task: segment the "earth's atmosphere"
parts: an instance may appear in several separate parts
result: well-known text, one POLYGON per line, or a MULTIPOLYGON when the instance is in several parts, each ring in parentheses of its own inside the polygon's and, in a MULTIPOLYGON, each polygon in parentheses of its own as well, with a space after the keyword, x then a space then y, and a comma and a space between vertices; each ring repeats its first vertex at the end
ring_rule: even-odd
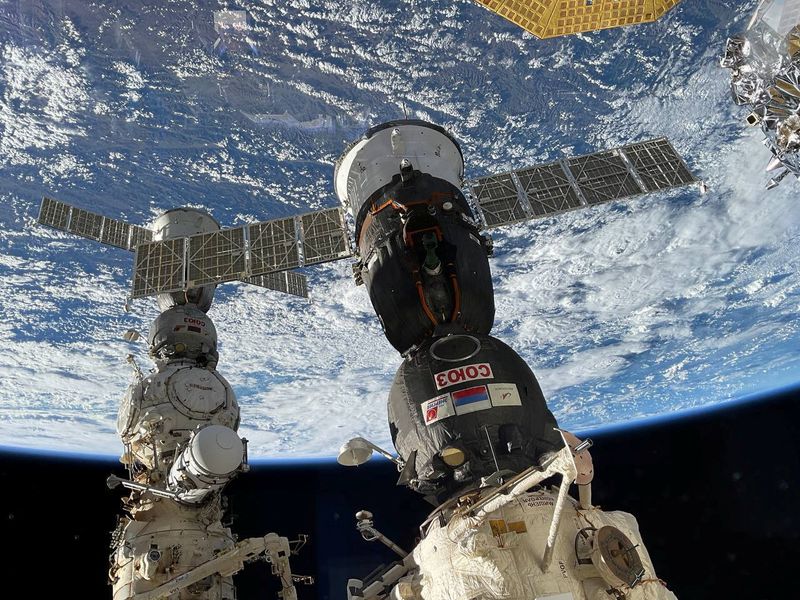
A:
MULTIPOLYGON (((0 445, 110 455, 122 450, 115 433, 116 407, 132 375, 125 356, 132 353, 145 371, 150 365, 144 345, 125 343, 120 336, 129 327, 145 332, 158 312, 153 301, 141 300, 125 314, 132 254, 37 226, 34 221, 42 194, 130 222, 147 225, 161 210, 186 204, 208 209, 225 227, 337 205, 332 188, 332 161, 367 127, 405 114, 444 125, 461 141, 469 178, 659 136, 668 136, 711 191, 701 196, 696 187, 588 209, 495 232, 496 334, 530 362, 562 427, 584 429, 718 403, 800 382, 798 307, 800 300, 800 213, 794 179, 765 193, 767 151, 728 96, 728 73, 717 65, 727 36, 743 28, 755 1, 685 0, 658 23, 547 41, 537 40, 469 0, 267 1, 238 5, 188 0, 150 2, 0 0, 0 436, 0 445), (250 44, 242 37, 215 49, 214 10, 247 7, 251 16, 250 44), (254 116, 289 113, 282 124, 254 116)), ((385 400, 400 358, 384 339, 364 289, 353 286, 349 260, 308 269, 312 302, 240 284, 222 285, 210 313, 220 333, 220 372, 232 383, 242 408, 242 427, 253 457, 330 457, 344 440, 358 433, 388 447, 385 400)))

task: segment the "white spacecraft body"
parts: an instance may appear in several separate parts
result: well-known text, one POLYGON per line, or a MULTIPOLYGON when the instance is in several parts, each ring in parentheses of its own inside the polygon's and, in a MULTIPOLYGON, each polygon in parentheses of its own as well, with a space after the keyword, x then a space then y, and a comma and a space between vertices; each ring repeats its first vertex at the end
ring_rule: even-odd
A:
POLYGON ((768 183, 768 188, 775 187, 788 173, 800 178, 800 53, 800 0, 762 0, 744 32, 728 39, 721 66, 731 69, 731 91, 735 104, 749 106, 751 111, 746 120, 750 126, 759 125, 764 135, 764 143, 774 155, 765 170, 780 172, 768 183))
MULTIPOLYGON (((113 599, 118 600, 139 598, 163 584, 210 561, 220 552, 235 547, 235 541, 231 531, 220 523, 221 512, 217 504, 208 507, 204 514, 198 514, 196 507, 188 508, 165 498, 152 498, 140 502, 124 530, 123 537, 112 554, 112 567, 109 574, 113 585, 113 599)), ((168 598, 202 598, 206 600, 234 600, 235 594, 232 577, 216 574, 187 587, 168 598)))
POLYGON ((201 426, 210 425, 223 426, 235 430, 239 423, 239 407, 230 384, 217 371, 198 366, 194 360, 178 360, 168 364, 145 378, 131 384, 122 400, 118 417, 117 430, 124 443, 130 448, 131 455, 124 462, 135 459, 152 470, 158 465, 171 461, 178 446, 185 444, 191 433, 201 426))
MULTIPOLYGON (((112 535, 109 578, 115 600, 234 600, 237 594, 231 577, 247 563, 260 558, 268 563, 281 584, 280 597, 284 600, 296 600, 295 580, 313 584, 313 578, 292 576, 289 558, 306 542, 306 535, 293 542, 274 533, 239 541, 222 522, 224 486, 240 472, 247 472, 247 440, 238 436, 239 408, 231 386, 218 371, 217 332, 206 312, 212 304, 217 282, 198 281, 198 286, 182 269, 179 261, 212 251, 229 236, 209 214, 193 208, 177 208, 158 216, 152 228, 139 227, 45 197, 40 208, 39 223, 135 253, 135 266, 147 265, 169 279, 180 278, 181 288, 155 288, 146 286, 139 292, 156 296, 161 313, 151 325, 147 338, 149 353, 156 366, 146 377, 130 355, 135 377, 120 405, 116 428, 125 448, 120 460, 128 470, 127 480, 112 474, 106 481, 110 489, 121 485, 132 492, 123 501, 125 512, 112 535), (152 239, 162 246, 152 251, 152 239)), ((306 277, 296 273, 278 277, 252 277, 238 269, 234 279, 286 293, 307 297, 306 277)), ((142 337, 131 329, 122 337, 132 343, 142 337)))
POLYGON ((238 473, 247 470, 246 441, 238 437, 239 408, 229 383, 217 372, 216 331, 210 318, 193 305, 176 305, 168 308, 154 321, 147 338, 157 369, 147 377, 138 377, 126 393, 119 411, 118 431, 126 449, 121 459, 128 467, 131 480, 109 477, 111 488, 121 484, 133 491, 125 503, 128 516, 122 518, 112 540, 110 577, 114 600, 233 600, 237 597, 232 577, 247 561, 264 554, 274 573, 281 578, 283 600, 297 598, 288 558, 293 551, 287 538, 271 534, 262 538, 249 538, 237 543, 229 528, 222 525, 222 490, 238 473))
MULTIPOLYGON (((156 369, 145 378, 139 373, 127 391, 120 406, 117 428, 126 450, 120 460, 128 466, 130 479, 108 478, 111 487, 121 484, 133 491, 125 503, 129 517, 123 517, 113 537, 110 576, 114 599, 152 600, 167 598, 174 600, 235 600, 236 592, 231 575, 242 568, 247 561, 263 554, 281 580, 283 600, 293 600, 296 596, 288 558, 292 550, 288 539, 272 533, 263 538, 250 538, 237 543, 229 528, 222 525, 222 490, 240 472, 247 470, 246 441, 238 437, 239 407, 231 386, 217 370, 217 333, 212 321, 205 312, 213 303, 214 284, 157 296, 161 313, 151 325, 147 341, 156 369)), ((216 220, 196 209, 176 209, 161 215, 156 221, 154 238, 167 240, 220 230, 216 220)))
POLYGON ((398 175, 402 161, 408 161, 410 168, 433 174, 458 188, 463 185, 464 163, 462 152, 452 136, 439 126, 430 124, 420 125, 416 124, 397 126, 392 122, 374 127, 366 132, 364 136, 345 150, 335 167, 334 182, 336 193, 353 218, 357 218, 362 206, 377 190, 390 183, 398 175))
POLYGON ((245 446, 235 431, 239 423, 239 408, 230 385, 215 369, 217 337, 212 320, 193 305, 175 305, 164 310, 154 322, 148 336, 151 355, 156 362, 156 370, 148 376, 134 381, 128 389, 121 404, 118 419, 118 431, 126 449, 121 459, 129 468, 131 480, 122 484, 134 490, 126 503, 130 517, 122 519, 115 536, 110 574, 115 599, 161 597, 212 600, 234 600, 235 590, 231 576, 217 571, 180 587, 171 596, 157 592, 176 578, 194 572, 223 552, 235 549, 236 542, 229 529, 221 525, 222 507, 219 491, 246 465, 245 446))
POLYGON ((242 441, 233 429, 220 425, 207 425, 193 433, 189 442, 173 463, 168 476, 168 489, 179 494, 180 502, 197 504, 205 500, 210 493, 222 489, 235 475, 246 459, 244 445, 242 441))
MULTIPOLYGON (((677 600, 675 596, 657 576, 634 517, 626 512, 601 510, 591 504, 591 484, 594 472, 587 445, 567 432, 563 432, 565 447, 536 465, 504 481, 499 475, 489 484, 457 495, 438 507, 420 527, 421 540, 411 553, 406 554, 372 526, 372 515, 364 511, 358 514, 358 529, 367 541, 381 541, 404 558, 368 581, 348 580, 348 600, 463 600, 467 598, 486 600, 637 600, 677 600), (568 496, 569 488, 574 482, 578 488, 578 500, 568 496), (544 485, 555 476, 561 476, 560 485, 551 487, 544 485)), ((341 450, 347 459, 352 448, 349 443, 341 450)), ((367 459, 364 453, 354 465, 367 459)))
POLYGON ((556 538, 549 568, 542 569, 543 552, 557 500, 557 492, 543 489, 521 495, 516 501, 488 514, 479 523, 472 523, 469 518, 456 518, 444 523, 434 521, 411 555, 415 568, 398 583, 393 598, 434 600, 460 600, 467 598, 518 600, 609 600, 607 590, 615 587, 626 600, 667 600, 676 598, 655 575, 654 568, 642 541, 635 518, 624 512, 606 512, 596 508, 581 509, 576 501, 569 498, 562 514, 562 523, 556 538), (609 531, 620 532, 634 544, 645 574, 632 589, 599 554, 600 534, 607 526, 609 531), (576 556, 576 542, 587 546, 585 556, 576 556))

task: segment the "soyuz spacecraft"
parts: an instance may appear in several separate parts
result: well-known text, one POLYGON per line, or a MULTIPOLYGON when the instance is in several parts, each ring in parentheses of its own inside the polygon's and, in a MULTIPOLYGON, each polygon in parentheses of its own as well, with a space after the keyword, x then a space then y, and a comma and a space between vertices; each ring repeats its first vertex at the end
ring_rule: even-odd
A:
POLYGON ((800 0, 761 0, 744 33, 728 38, 721 66, 731 70, 731 94, 736 105, 747 105, 750 111, 745 120, 750 126, 759 126, 764 136, 764 144, 773 155, 765 170, 776 173, 767 185, 768 189, 774 188, 790 173, 800 179, 800 0))
MULTIPOLYGON (((306 298, 306 278, 292 269, 355 256, 354 279, 365 286, 389 342, 404 357, 389 394, 389 424, 398 459, 359 437, 344 445, 338 459, 344 464, 361 464, 377 449, 401 467, 400 482, 423 495, 437 508, 420 527, 421 542, 408 554, 375 529, 371 512, 360 511, 357 526, 366 540, 380 540, 400 555, 400 561, 364 580, 351 579, 347 586, 348 600, 458 600, 475 599, 534 600, 674 599, 655 572, 632 514, 602 511, 591 503, 593 468, 587 442, 559 429, 530 368, 508 345, 490 335, 494 317, 494 299, 489 262, 494 247, 486 229, 697 182, 667 139, 657 139, 465 182, 461 147, 445 129, 424 121, 408 120, 379 124, 348 148, 336 165, 335 188, 343 207, 224 229, 206 212, 185 208, 166 211, 148 230, 48 198, 42 200, 39 223, 135 253, 131 299, 156 295, 160 312, 146 338, 155 367, 146 377, 138 368, 119 408, 118 426, 128 478, 108 477, 108 487, 129 489, 125 512, 112 536, 110 579, 114 600, 233 600, 237 594, 231 576, 252 560, 264 559, 280 581, 283 600, 296 599, 295 581, 312 582, 291 573, 290 558, 305 542, 273 534, 239 541, 223 522, 225 485, 247 469, 247 441, 237 434, 240 416, 234 392, 218 370, 217 334, 208 313, 218 284, 241 281, 306 298), (578 500, 568 496, 571 484, 578 485, 578 500)), ((675 6, 680 0, 477 0, 480 4, 541 38, 654 21, 675 6)), ((797 148, 792 121, 771 103, 769 110, 753 109, 763 123, 773 113, 787 119, 772 127, 790 140, 779 156, 788 169, 794 168, 784 153, 797 148)), ((246 24, 246 12, 228 11, 216 26, 220 51, 246 24)), ((797 41, 790 34, 788 58, 781 56, 770 77, 789 74, 797 41)), ((729 54, 748 57, 747 38, 738 46, 729 44, 729 54)), ((777 80, 773 87, 788 98, 800 98, 777 80)), ((734 55, 735 67, 747 74, 746 61, 734 55)))
MULTIPOLYGON (((343 206, 224 230, 207 213, 187 208, 165 212, 150 231, 45 197, 39 214, 39 223, 135 252, 131 299, 156 295, 161 313, 150 329, 148 344, 157 368, 148 376, 139 373, 121 403, 118 425, 130 478, 109 477, 109 486, 130 488, 125 516, 113 536, 110 574, 115 599, 233 599, 232 574, 254 557, 265 557, 281 580, 283 599, 296 597, 288 557, 302 544, 274 534, 238 542, 221 522, 223 486, 238 473, 247 470, 246 443, 236 433, 240 415, 232 389, 217 370, 216 332, 208 315, 216 284, 242 280, 305 297, 305 279, 291 269, 355 256, 354 281, 365 286, 388 339, 404 358, 389 395, 389 420, 402 482, 438 506, 421 528, 422 540, 409 555, 375 529, 369 512, 359 512, 359 528, 367 539, 381 539, 404 559, 367 581, 350 580, 349 599, 529 598, 559 600, 674 597, 656 576, 632 515, 599 510, 591 504, 592 467, 586 443, 558 429, 531 369, 510 347, 490 335, 494 317, 494 297, 488 260, 494 248, 487 229, 697 182, 671 144, 662 138, 467 181, 460 146, 444 128, 420 120, 403 120, 375 126, 349 148, 336 165, 335 190, 343 206), (567 495, 571 483, 578 483, 578 501, 567 495), (556 490, 543 485, 555 477, 561 480, 556 490)), ((339 462, 359 465, 378 447, 359 437, 343 446, 339 462)))
MULTIPOLYGON (((383 541, 401 560, 363 580, 350 579, 347 586, 348 600, 455 600, 474 599, 535 600, 665 599, 676 598, 657 576, 632 514, 600 510, 591 503, 593 468, 588 449, 591 443, 559 429, 532 371, 514 350, 490 334, 494 318, 493 288, 488 260, 493 246, 484 229, 696 181, 669 143, 662 139, 463 183, 463 156, 455 139, 441 127, 421 121, 396 121, 377 126, 347 149, 337 163, 334 178, 337 195, 353 220, 358 260, 355 277, 365 285, 389 341, 404 357, 388 396, 389 422, 401 483, 425 496, 436 508, 420 527, 420 542, 409 554, 375 529, 372 512, 358 512, 357 527, 366 541, 383 541), (578 499, 568 496, 572 483, 578 486, 578 499)), ((391 458, 390 454, 361 437, 342 446, 338 461, 345 465, 360 465, 376 450, 391 458)))
MULTIPOLYGON (((202 286, 157 296, 160 314, 152 324, 146 341, 156 368, 146 376, 136 367, 135 376, 119 407, 117 431, 125 448, 120 460, 127 467, 128 478, 108 477, 109 488, 124 487, 131 491, 123 503, 126 514, 112 535, 109 578, 115 600, 234 600, 237 594, 231 577, 248 562, 261 559, 271 564, 272 571, 280 580, 282 600, 296 600, 295 580, 310 583, 312 578, 292 576, 289 559, 306 542, 303 535, 296 541, 271 533, 263 537, 240 540, 221 522, 225 507, 223 489, 237 474, 248 471, 246 439, 239 438, 240 411, 232 388, 218 370, 217 331, 207 313, 213 302, 215 286, 202 286)), ((184 208, 167 211, 156 219, 153 230, 110 219, 45 197, 40 208, 39 223, 122 248, 133 249, 140 241, 182 239, 187 235, 219 231, 219 225, 210 215, 195 209, 184 208)), ((255 284, 305 296, 304 278, 297 274, 285 274, 251 280, 255 284)), ((138 334, 125 334, 134 342, 138 334)))

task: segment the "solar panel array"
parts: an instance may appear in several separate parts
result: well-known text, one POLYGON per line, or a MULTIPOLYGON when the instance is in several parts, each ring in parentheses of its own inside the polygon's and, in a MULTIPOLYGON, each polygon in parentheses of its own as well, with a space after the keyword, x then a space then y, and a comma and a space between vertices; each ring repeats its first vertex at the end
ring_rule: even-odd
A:
POLYGON ((244 282, 277 291, 305 298, 308 298, 308 289, 307 280, 304 275, 291 271, 283 271, 281 272, 268 273, 243 279, 244 282))
POLYGON ((630 145, 624 148, 624 153, 630 161, 649 191, 679 186, 696 181, 684 162, 671 145, 668 140, 663 138, 630 145))
MULTIPOLYGON (((136 251, 132 293, 134 298, 238 280, 307 298, 308 290, 305 276, 287 270, 345 258, 353 255, 342 208, 335 208, 182 238, 152 241, 152 231, 77 208, 49 198, 44 197, 39 216, 40 223, 118 247, 136 251)), ((466 191, 474 200, 478 215, 487 228, 543 217, 586 206, 618 200, 640 194, 693 183, 697 181, 668 140, 662 138, 474 180, 466 183, 466 191)))
POLYGON ((137 247, 134 263, 134 273, 141 272, 146 272, 149 276, 140 278, 134 277, 132 293, 133 298, 156 294, 162 291, 176 291, 186 289, 185 265, 186 261, 186 247, 185 238, 176 238, 143 244, 137 247))
POLYGON ((516 173, 522 191, 530 206, 531 214, 541 216, 580 207, 581 203, 570 181, 561 164, 544 165, 521 170, 516 173))
POLYGON ((298 274, 282 279, 278 277, 261 277, 290 269, 344 258, 352 255, 342 210, 337 208, 320 211, 295 217, 255 223, 243 227, 187 237, 176 241, 184 244, 182 253, 172 248, 169 240, 152 242, 138 247, 134 270, 132 298, 238 280, 252 282, 269 288, 273 282, 281 291, 296 290, 307 296, 306 281, 298 274))
POLYGON ((247 276, 245 261, 245 255, 244 228, 235 228, 201 234, 188 237, 187 266, 188 270, 186 281, 187 287, 195 287, 220 281, 232 281, 247 276))
POLYGON ((491 227, 511 223, 528 219, 528 212, 522 203, 523 201, 510 174, 502 174, 496 176, 484 178, 476 181, 473 187, 473 192, 480 200, 480 204, 487 227, 491 227))
MULTIPOLYGON (((195 236, 187 249, 182 239, 169 240, 156 247, 149 247, 136 255, 135 268, 153 274, 147 279, 140 279, 134 283, 136 297, 157 293, 150 285, 152 279, 156 279, 162 285, 176 290, 192 287, 194 281, 214 280, 224 277, 243 280, 258 286, 302 297, 309 297, 306 276, 298 273, 281 273, 271 277, 252 278, 240 275, 244 272, 244 247, 242 229, 232 229, 195 236), (188 253, 190 268, 189 272, 184 271, 184 253, 188 253)), ((152 242, 153 234, 151 230, 84 210, 45 196, 41 202, 38 223, 125 250, 136 250, 138 246, 152 242)), ((297 248, 295 218, 281 220, 291 223, 292 244, 297 248)), ((259 226, 265 224, 256 224, 251 227, 258 235, 251 234, 250 240, 259 240, 259 226)), ((300 266, 297 260, 292 266, 285 259, 281 264, 285 268, 300 266)), ((263 237, 269 237, 268 233, 263 233, 263 237)))
POLYGON ((482 5, 514 23, 540 38, 546 38, 653 21, 659 18, 677 4, 680 0, 476 0, 482 5))
POLYGON ((639 194, 647 191, 638 185, 633 173, 627 167, 625 162, 618 151, 611 150, 569 159, 567 161, 568 168, 575 180, 585 201, 589 204, 597 204, 639 194))
POLYGON ((645 193, 693 183, 697 181, 668 140, 660 138, 613 149, 478 179, 468 182, 468 189, 471 193, 487 228, 502 226, 529 219, 540 218, 585 206, 613 201, 645 193))
POLYGON ((304 262, 305 265, 318 264, 351 255, 343 211, 339 207, 307 214, 300 217, 301 233, 304 262))
POLYGON ((248 226, 250 258, 250 267, 253 272, 262 273, 299 267, 301 263, 298 248, 297 238, 298 234, 296 218, 291 217, 256 223, 248 226))
POLYGON ((60 201, 45 197, 41 203, 38 222, 44 225, 127 250, 134 250, 138 244, 152 241, 153 234, 151 230, 113 219, 75 207, 60 201))

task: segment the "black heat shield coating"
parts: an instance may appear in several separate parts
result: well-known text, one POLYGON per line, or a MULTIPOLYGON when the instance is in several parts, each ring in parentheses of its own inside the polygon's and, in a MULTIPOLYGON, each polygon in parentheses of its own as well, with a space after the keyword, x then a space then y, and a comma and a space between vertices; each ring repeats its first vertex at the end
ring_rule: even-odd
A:
POLYGON ((439 227, 442 238, 436 251, 443 264, 442 284, 452 298, 451 307, 456 303, 451 274, 456 277, 459 309, 455 322, 469 332, 489 333, 493 324, 495 307, 486 242, 475 226, 463 217, 474 220, 468 204, 460 190, 444 180, 414 170, 411 180, 403 183, 399 174, 387 185, 375 192, 362 207, 357 217, 355 230, 359 232, 358 246, 362 262, 361 276, 366 286, 373 306, 382 323, 387 340, 402 354, 410 351, 431 335, 437 324, 451 321, 452 314, 437 318, 440 323, 434 323, 426 312, 420 299, 415 279, 425 277, 421 269, 425 254, 421 240, 424 231, 439 227), (408 208, 403 212, 390 205, 376 212, 378 208, 391 201, 408 208), (449 201, 451 210, 444 210, 443 205, 449 201), (407 239, 414 240, 410 247, 407 239))
MULTIPOLYGON (((452 361, 459 353, 447 355, 451 360, 438 360, 431 355, 430 348, 437 340, 444 339, 460 344, 468 341, 463 334, 433 337, 404 361, 397 373, 390 392, 388 403, 389 422, 394 446, 403 460, 408 460, 416 450, 415 464, 416 478, 408 485, 438 503, 458 492, 479 485, 481 477, 489 476, 497 470, 489 442, 489 437, 500 469, 519 472, 532 465, 539 464, 542 454, 561 449, 564 443, 555 428, 558 424, 549 409, 533 372, 514 350, 502 342, 488 335, 470 334, 481 345, 476 354, 462 360, 452 361), (452 416, 426 425, 421 404, 442 394, 489 383, 515 383, 522 405, 510 406, 496 406, 475 412, 452 416), (434 376, 461 366, 489 363, 494 378, 465 381, 437 390, 434 376), (449 467, 440 457, 441 449, 454 445, 466 454, 467 460, 462 467, 449 467)), ((435 350, 438 356, 443 357, 440 343, 435 350)))

